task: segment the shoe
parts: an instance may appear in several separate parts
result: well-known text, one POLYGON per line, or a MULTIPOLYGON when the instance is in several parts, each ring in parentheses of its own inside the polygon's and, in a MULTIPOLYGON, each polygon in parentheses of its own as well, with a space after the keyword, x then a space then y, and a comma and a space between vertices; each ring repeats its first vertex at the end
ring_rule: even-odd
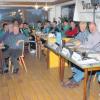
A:
POLYGON ((19 68, 16 69, 15 70, 14 68, 13 73, 17 74, 19 70, 19 68))
POLYGON ((79 83, 75 82, 77 83, 71 83, 73 84, 69 85, 69 88, 75 88, 79 86, 79 83))
POLYGON ((64 87, 68 87, 73 83, 72 79, 67 80, 69 81, 63 83, 63 85, 64 87))
POLYGON ((79 84, 79 83, 76 82, 72 79, 70 79, 70 80, 64 83, 63 86, 67 88, 74 88, 80 85, 79 84))
POLYGON ((8 69, 4 70, 2 72, 4 75, 4 73, 8 73, 8 69))
POLYGON ((68 78, 70 80, 74 77, 72 76, 68 78))

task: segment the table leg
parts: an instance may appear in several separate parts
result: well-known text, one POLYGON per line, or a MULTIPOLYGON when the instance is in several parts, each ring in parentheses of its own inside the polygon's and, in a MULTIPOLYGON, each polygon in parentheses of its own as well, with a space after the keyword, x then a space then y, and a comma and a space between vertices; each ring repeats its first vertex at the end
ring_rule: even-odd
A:
POLYGON ((39 44, 39 50, 38 54, 39 56, 39 60, 41 57, 41 41, 39 44))
POLYGON ((84 76, 84 85, 83 92, 84 90, 83 95, 83 100, 87 100, 87 85, 88 75, 88 71, 89 70, 85 69, 84 76))
POLYGON ((60 81, 63 81, 64 77, 64 72, 65 66, 65 62, 64 58, 60 57, 60 70, 59 71, 60 81))
POLYGON ((50 64, 49 62, 50 58, 49 57, 50 53, 49 49, 47 49, 47 53, 46 57, 47 67, 49 70, 49 65, 50 67, 49 63, 50 64))

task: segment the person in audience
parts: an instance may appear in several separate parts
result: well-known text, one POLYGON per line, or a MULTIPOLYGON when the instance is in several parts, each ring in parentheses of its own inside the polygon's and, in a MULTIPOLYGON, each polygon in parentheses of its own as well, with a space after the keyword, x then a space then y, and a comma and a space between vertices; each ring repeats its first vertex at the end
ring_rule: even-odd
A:
POLYGON ((78 28, 75 23, 76 22, 72 21, 70 23, 71 29, 66 31, 65 33, 67 37, 72 37, 76 36, 78 32, 78 28))
POLYGON ((14 20, 13 23, 14 26, 19 26, 19 22, 16 20, 14 20))
POLYGON ((19 27, 17 26, 13 26, 13 32, 8 35, 5 40, 3 40, 4 45, 7 45, 8 47, 8 49, 7 50, 3 52, 3 73, 8 72, 8 68, 6 63, 5 62, 5 58, 11 57, 9 58, 11 58, 11 62, 12 62, 14 68, 13 69, 13 73, 17 73, 19 69, 18 57, 21 55, 22 51, 23 44, 21 42, 25 40, 26 41, 28 41, 28 38, 24 36, 24 35, 19 32, 19 27))
POLYGON ((80 31, 75 38, 76 39, 80 41, 81 41, 82 45, 83 44, 87 41, 88 41, 88 37, 90 33, 89 32, 87 29, 87 23, 85 22, 81 22, 80 21, 79 26, 80 31))
POLYGON ((23 23, 23 34, 27 37, 31 36, 30 35, 30 31, 28 23, 23 23))
POLYGON ((51 31, 51 22, 50 21, 46 21, 44 25, 44 27, 43 32, 47 34, 51 31))
POLYGON ((36 27, 37 32, 38 31, 42 31, 42 22, 40 21, 38 21, 36 27))
POLYGON ((5 23, 2 25, 2 29, 0 31, 0 42, 2 42, 2 40, 3 40, 7 37, 9 28, 7 23, 5 23))
MULTIPOLYGON (((91 51, 91 49, 95 51, 96 53, 96 51, 100 51, 100 46, 98 46, 96 47, 97 44, 100 43, 100 32, 98 32, 96 28, 96 24, 92 22, 90 23, 89 24, 89 29, 91 33, 91 35, 90 33, 88 37, 88 41, 87 41, 83 44, 82 44, 84 48, 87 48, 87 46, 89 50, 90 49, 91 51)), ((77 66, 73 64, 73 70, 74 74, 70 79, 70 80, 64 83, 64 86, 67 87, 74 87, 78 86, 84 77, 84 73, 83 70, 79 69, 79 67, 77 67, 77 66)), ((98 80, 100 83, 99 74, 100 76, 100 72, 96 73, 98 74, 98 80)))
POLYGON ((60 31, 57 24, 57 21, 54 21, 52 24, 51 28, 52 26, 52 28, 50 32, 55 34, 55 33, 60 31))
POLYGON ((19 29, 22 34, 24 34, 23 31, 24 26, 23 23, 20 23, 19 28, 21 29, 19 29))
POLYGON ((8 26, 9 33, 12 33, 13 31, 13 25, 14 27, 13 23, 9 23, 8 26))
POLYGON ((67 20, 66 19, 63 23, 63 34, 62 32, 63 36, 65 36, 66 31, 70 30, 71 27, 67 20))

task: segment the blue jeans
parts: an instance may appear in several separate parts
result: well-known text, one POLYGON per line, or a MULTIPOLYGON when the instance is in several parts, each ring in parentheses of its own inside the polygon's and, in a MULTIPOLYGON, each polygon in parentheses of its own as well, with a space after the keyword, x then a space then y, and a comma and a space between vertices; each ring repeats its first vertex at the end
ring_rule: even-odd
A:
POLYGON ((75 65, 73 65, 72 68, 72 72, 76 73, 73 75, 73 79, 77 82, 80 82, 84 77, 84 73, 81 69, 77 69, 79 68, 75 65))
POLYGON ((97 79, 99 83, 100 81, 100 71, 99 71, 96 73, 98 77, 98 79, 97 79))

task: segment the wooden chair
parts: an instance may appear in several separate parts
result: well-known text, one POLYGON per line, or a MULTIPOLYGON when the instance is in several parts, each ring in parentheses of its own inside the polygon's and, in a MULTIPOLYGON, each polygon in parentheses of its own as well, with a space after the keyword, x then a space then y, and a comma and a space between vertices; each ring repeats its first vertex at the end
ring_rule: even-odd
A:
MULTIPOLYGON (((20 42, 22 43, 22 50, 21 55, 18 59, 19 63, 23 68, 24 66, 24 68, 27 73, 27 69, 24 59, 24 41, 20 42)), ((13 72, 13 66, 11 60, 11 58, 9 58, 9 72, 11 69, 12 74, 13 72)))
MULTIPOLYGON (((25 53, 24 50, 25 48, 24 48, 26 42, 24 42, 24 40, 21 43, 22 43, 22 52, 21 52, 21 56, 18 59, 20 66, 22 66, 22 68, 24 68, 26 73, 27 72, 27 67, 26 67, 26 64, 24 58, 25 57, 24 54, 25 53)), ((11 63, 11 58, 9 58, 9 72, 11 70, 11 72, 13 73, 13 67, 11 63)), ((32 42, 32 43, 35 43, 35 41, 27 41, 27 43, 31 43, 32 42)), ((37 48, 36 48, 36 55, 37 55, 37 48)), ((29 48, 29 47, 28 47, 29 48)), ((29 49, 30 50, 30 49, 29 49)))
POLYGON ((23 46, 22 49, 22 53, 20 57, 19 58, 19 63, 23 68, 24 66, 24 68, 27 73, 27 69, 24 58, 24 47, 25 43, 26 42, 22 41, 23 46))

